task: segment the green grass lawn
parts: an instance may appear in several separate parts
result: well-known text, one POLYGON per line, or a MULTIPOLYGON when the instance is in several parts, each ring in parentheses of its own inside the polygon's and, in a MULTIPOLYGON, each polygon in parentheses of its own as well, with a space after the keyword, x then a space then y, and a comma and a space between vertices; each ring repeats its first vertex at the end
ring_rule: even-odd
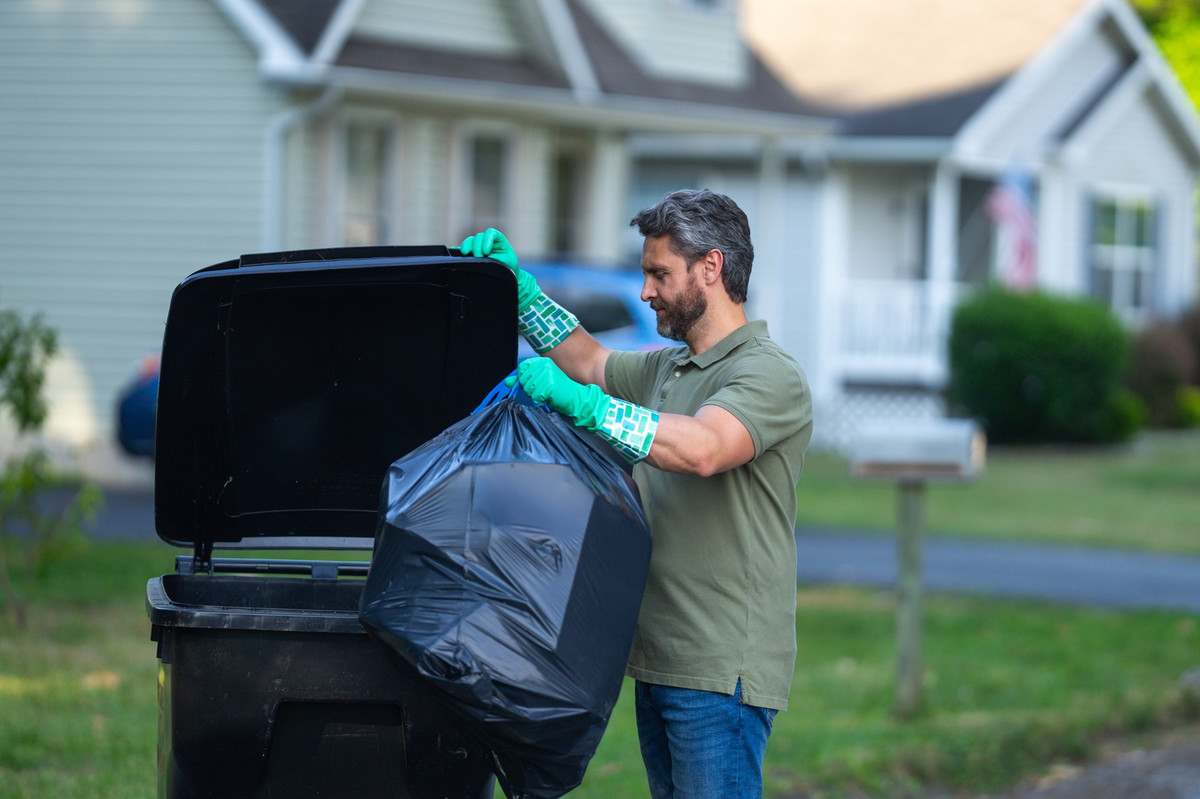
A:
MULTIPOLYGON (((1022 602, 931 596, 926 604, 926 705, 915 719, 902 723, 891 714, 894 605, 890 592, 801 586, 798 594, 800 654, 789 711, 778 715, 766 762, 769 796, 784 797, 815 790, 830 798, 850 789, 893 797, 901 788, 934 784, 976 789, 996 787, 1057 760, 1084 756, 1104 734, 1142 730, 1195 717, 1197 702, 1178 687, 1180 675, 1200 665, 1200 622, 1190 614, 1098 611, 1022 602)), ((157 663, 143 606, 145 580, 170 565, 174 553, 165 545, 97 544, 76 553, 33 589, 29 626, 24 630, 0 620, 0 799, 33 797, 149 799, 156 791, 157 663)), ((624 692, 582 786, 570 794, 578 799, 646 796, 629 691, 624 692)))
MULTIPOLYGON (((925 599, 926 703, 916 718, 901 722, 892 713, 895 601, 891 591, 799 586, 797 632, 800 649, 790 709, 778 717, 766 760, 768 795, 780 799, 802 795, 833 797, 856 791, 878 797, 924 795, 927 785, 990 791, 1063 760, 1085 757, 1103 736, 1140 731, 1197 718, 1200 699, 1180 689, 1180 676, 1200 666, 1200 619, 1188 613, 1102 611, 1037 603, 942 596, 925 599)), ((41 581, 23 583, 31 602, 29 627, 17 629, 0 607, 0 799, 34 797, 148 799, 156 793, 157 663, 143 604, 146 579, 171 569, 176 551, 164 544, 96 543, 73 551, 41 581)), ((1185 552, 1200 552, 1200 436, 1153 436, 1115 451, 993 450, 984 478, 971 485, 933 487, 929 493, 929 525, 934 530, 972 535, 1077 541, 1185 552)), ((800 486, 801 522, 887 529, 892 525, 894 488, 851 482, 835 457, 815 455, 800 486)), ((576 799, 646 796, 628 690, 624 692, 576 799)))
MULTIPOLYGON (((1200 431, 1150 433, 1125 446, 1109 449, 1075 448, 991 448, 983 476, 968 484, 930 484, 926 499, 927 530, 971 536, 1139 548, 1167 552, 1200 554, 1200 431)), ((896 490, 891 483, 850 480, 844 459, 832 453, 814 453, 809 456, 797 491, 799 525, 825 525, 884 530, 894 529, 896 490)))

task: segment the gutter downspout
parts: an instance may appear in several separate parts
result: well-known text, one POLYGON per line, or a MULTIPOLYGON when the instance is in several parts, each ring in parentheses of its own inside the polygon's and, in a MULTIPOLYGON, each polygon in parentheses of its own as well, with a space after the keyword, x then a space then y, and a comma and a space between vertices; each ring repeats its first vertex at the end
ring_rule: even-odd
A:
POLYGON ((316 100, 304 106, 280 112, 270 119, 264 132, 263 183, 263 203, 262 226, 260 235, 263 252, 277 252, 283 248, 285 220, 284 181, 286 149, 285 144, 286 137, 292 130, 325 114, 342 98, 343 91, 342 87, 329 85, 316 100))

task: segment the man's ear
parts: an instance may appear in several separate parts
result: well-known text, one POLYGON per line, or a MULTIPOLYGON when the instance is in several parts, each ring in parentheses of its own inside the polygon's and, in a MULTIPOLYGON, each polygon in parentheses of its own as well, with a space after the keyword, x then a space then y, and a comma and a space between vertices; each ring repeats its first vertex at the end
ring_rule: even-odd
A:
POLYGON ((713 248, 708 251, 702 260, 703 270, 703 278, 706 284, 711 284, 721 281, 721 277, 724 259, 723 253, 720 249, 713 248))

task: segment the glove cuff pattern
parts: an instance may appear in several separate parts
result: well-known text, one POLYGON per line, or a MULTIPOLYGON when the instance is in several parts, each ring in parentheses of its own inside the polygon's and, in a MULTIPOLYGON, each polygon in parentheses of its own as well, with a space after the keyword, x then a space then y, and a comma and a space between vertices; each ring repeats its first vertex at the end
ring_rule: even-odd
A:
POLYGON ((518 314, 518 327, 520 332, 539 355, 543 355, 561 343, 579 324, 577 317, 539 291, 527 308, 518 314))
POLYGON ((614 397, 610 399, 604 419, 594 432, 609 443, 628 460, 633 463, 638 463, 648 456, 659 422, 659 412, 614 397))

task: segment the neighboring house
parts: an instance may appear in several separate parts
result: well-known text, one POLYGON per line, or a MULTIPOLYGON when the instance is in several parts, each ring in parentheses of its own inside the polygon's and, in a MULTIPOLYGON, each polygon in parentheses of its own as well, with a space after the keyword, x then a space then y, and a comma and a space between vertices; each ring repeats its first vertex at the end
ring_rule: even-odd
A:
POLYGON ((744 0, 746 37, 770 66, 806 99, 838 108, 843 121, 834 140, 808 155, 821 170, 819 244, 810 268, 820 276, 819 321, 810 328, 812 347, 802 351, 817 397, 826 399, 825 436, 835 439, 862 413, 939 413, 946 376, 945 340, 952 308, 961 297, 989 280, 1004 279, 1001 243, 985 203, 997 179, 1014 169, 1031 178, 1039 240, 1037 284, 1046 291, 1095 297, 1135 327, 1157 316, 1171 316, 1197 300, 1195 191, 1200 168, 1200 126, 1195 109, 1132 10, 1122 0, 870 0, 845 4, 812 0, 744 0))
POLYGON ((944 335, 954 300, 996 274, 996 233, 978 209, 993 180, 1018 163, 1035 177, 1042 242, 1040 283, 1049 290, 1100 296, 1133 321, 1179 309, 1196 297, 1193 189, 1200 166, 1200 127, 1195 114, 1132 12, 1119 0, 975 0, 878 0, 849 4, 794 0, 638 0, 8 0, 0 15, 0 305, 45 313, 65 345, 52 382, 51 438, 84 447, 111 440, 112 399, 134 361, 158 347, 171 290, 191 270, 247 252, 371 243, 450 244, 489 224, 504 229, 524 258, 559 255, 636 265, 639 238, 627 225, 633 213, 673 188, 704 185, 733 195, 751 216, 757 254, 750 305, 807 369, 813 385, 821 440, 833 442, 860 409, 934 414, 945 375, 944 335), (839 37, 838 59, 820 49, 826 32, 892 30, 897 41, 936 37, 905 64, 997 32, 984 10, 1039 22, 1012 27, 1014 39, 979 77, 948 65, 929 75, 888 63, 883 39, 839 37), (956 4, 981 13, 954 17, 956 4))

